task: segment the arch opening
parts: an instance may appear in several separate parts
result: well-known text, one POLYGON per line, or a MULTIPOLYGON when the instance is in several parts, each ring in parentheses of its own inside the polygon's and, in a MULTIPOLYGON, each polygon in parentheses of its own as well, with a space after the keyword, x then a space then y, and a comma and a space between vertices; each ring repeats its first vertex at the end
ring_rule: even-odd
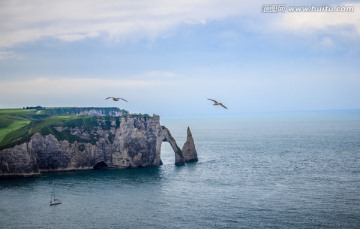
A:
POLYGON ((174 152, 169 142, 163 141, 161 145, 160 158, 161 161, 163 165, 167 165, 172 164, 173 166, 175 159, 175 157, 174 152))
POLYGON ((101 170, 109 168, 108 167, 108 165, 103 161, 99 161, 101 162, 97 162, 93 167, 94 170, 101 170))
POLYGON ((181 150, 177 145, 175 139, 172 137, 170 132, 166 127, 162 126, 163 136, 162 142, 168 142, 172 148, 175 154, 175 165, 185 165, 184 157, 181 150))

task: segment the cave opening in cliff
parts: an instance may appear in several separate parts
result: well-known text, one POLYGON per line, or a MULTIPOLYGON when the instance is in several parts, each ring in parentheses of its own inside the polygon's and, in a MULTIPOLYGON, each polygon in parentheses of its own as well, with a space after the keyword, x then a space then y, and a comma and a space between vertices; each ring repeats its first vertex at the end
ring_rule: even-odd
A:
POLYGON ((101 162, 97 162, 93 167, 94 170, 98 170, 107 169, 108 167, 108 165, 103 161, 99 161, 101 162))
POLYGON ((165 140, 161 145, 161 152, 160 157, 163 164, 163 165, 174 164, 175 157, 174 152, 169 142, 165 142, 165 140))

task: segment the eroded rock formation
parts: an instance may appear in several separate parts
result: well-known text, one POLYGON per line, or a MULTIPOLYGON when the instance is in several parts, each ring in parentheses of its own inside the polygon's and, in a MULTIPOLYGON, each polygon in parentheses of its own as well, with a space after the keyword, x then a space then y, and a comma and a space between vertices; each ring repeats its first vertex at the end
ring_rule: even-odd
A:
POLYGON ((160 117, 156 115, 151 116, 145 115, 127 115, 121 117, 120 124, 112 122, 109 128, 105 129, 100 125, 89 130, 80 126, 68 128, 56 127, 51 127, 58 132, 66 131, 70 134, 85 141, 78 141, 70 142, 66 140, 58 140, 55 136, 51 134, 44 136, 36 132, 28 142, 9 148, 0 151, 0 177, 13 176, 25 176, 38 175, 42 172, 51 171, 80 170, 85 169, 118 168, 132 168, 150 166, 157 166, 162 164, 160 155, 162 142, 169 142, 175 153, 175 165, 184 165, 187 157, 194 159, 194 154, 197 160, 196 152, 193 141, 189 140, 189 129, 188 134, 189 147, 185 147, 186 155, 190 155, 185 157, 167 128, 160 125, 160 117), (90 135, 93 139, 88 139, 90 135))
POLYGON ((194 140, 192 136, 192 134, 189 127, 187 129, 187 139, 182 149, 182 152, 185 162, 194 162, 198 161, 197 152, 195 147, 194 140))
POLYGON ((170 133, 170 132, 166 127, 162 126, 163 137, 163 141, 165 141, 169 142, 171 146, 175 153, 175 164, 178 165, 185 165, 184 155, 183 154, 181 150, 177 145, 175 140, 170 133))

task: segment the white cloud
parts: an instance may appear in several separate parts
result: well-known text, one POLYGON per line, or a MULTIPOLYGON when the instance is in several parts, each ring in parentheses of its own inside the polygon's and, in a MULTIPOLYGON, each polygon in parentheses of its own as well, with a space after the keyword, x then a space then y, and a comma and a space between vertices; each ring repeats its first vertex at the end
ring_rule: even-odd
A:
POLYGON ((272 21, 273 27, 288 31, 294 33, 306 35, 318 32, 323 32, 325 31, 350 38, 359 37, 360 35, 360 3, 350 3, 346 4, 333 5, 336 6, 354 6, 354 12, 295 12, 297 13, 286 12, 276 21, 272 21))
POLYGON ((12 52, 10 51, 4 51, 0 50, 0 60, 3 59, 5 59, 13 57, 13 58, 17 56, 12 52))
POLYGON ((334 47, 335 44, 332 38, 328 37, 324 37, 321 41, 321 44, 325 47, 330 48, 334 47))
POLYGON ((58 1, 33 0, 25 1, 5 1, 0 1, 0 47, 10 47, 20 43, 38 40, 42 38, 49 37, 60 39, 66 41, 73 41, 91 37, 105 36, 111 39, 118 40, 128 39, 134 36, 156 38, 169 29, 182 23, 193 24, 206 23, 207 21, 218 20, 231 16, 238 15, 245 12, 256 5, 245 1, 233 0, 156 0, 150 1, 146 0, 130 1, 106 0, 84 0, 74 1, 70 0, 58 1))
MULTIPOLYGON (((143 0, 132 1, 106 0, 83 0, 75 1, 69 0, 57 1, 37 0, 19 1, 2 0, 0 4, 0 47, 11 47, 18 44, 35 41, 45 38, 53 38, 68 42, 76 41, 88 38, 104 37, 113 41, 137 41, 144 38, 153 39, 164 36, 172 29, 182 24, 202 24, 215 20, 222 20, 233 16, 250 15, 251 20, 247 18, 247 26, 263 29, 267 28, 276 29, 307 36, 318 31, 331 31, 339 35, 354 39, 360 36, 360 3, 334 3, 338 6, 345 5, 354 6, 355 11, 351 13, 314 12, 294 13, 286 12, 282 14, 261 14, 261 7, 264 3, 241 0, 143 0), (266 21, 260 20, 261 16, 266 16, 266 21)), ((237 34, 222 34, 228 39, 237 34)), ((313 5, 321 5, 319 2, 313 5)))
POLYGON ((150 71, 143 73, 136 77, 138 78, 146 80, 156 79, 161 80, 172 80, 176 78, 178 76, 174 73, 169 71, 150 71))
POLYGON ((116 79, 82 78, 66 78, 54 79, 57 77, 47 78, 43 77, 30 80, 18 80, 6 81, 2 82, 0 86, 0 90, 2 95, 18 95, 22 96, 27 95, 32 95, 36 94, 41 95, 48 95, 56 93, 61 94, 67 94, 65 93, 76 94, 89 93, 93 91, 113 90, 114 89, 123 90, 125 89, 130 90, 135 89, 139 89, 156 85, 160 85, 165 82, 158 80, 152 80, 154 79, 147 80, 143 79, 127 80, 116 79))

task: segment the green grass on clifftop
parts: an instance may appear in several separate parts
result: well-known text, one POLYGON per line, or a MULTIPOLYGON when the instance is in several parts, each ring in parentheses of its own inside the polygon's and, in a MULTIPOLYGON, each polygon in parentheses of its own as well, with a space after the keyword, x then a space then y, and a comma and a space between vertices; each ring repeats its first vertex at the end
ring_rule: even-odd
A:
POLYGON ((10 133, 22 127, 27 125, 31 122, 31 118, 29 116, 35 112, 31 110, 17 109, 9 109, 3 110, 4 109, 0 110, 0 147, 5 136, 10 133))
POLYGON ((60 132, 53 127, 66 127, 71 128, 80 127, 89 133, 95 126, 99 126, 104 129, 110 129, 111 121, 115 121, 118 127, 120 123, 119 117, 112 117, 108 115, 113 111, 120 111, 128 115, 127 111, 116 108, 48 108, 43 110, 29 109, 0 109, 0 149, 8 148, 29 141, 34 133, 39 133, 43 135, 53 134, 58 140, 67 140, 71 142, 77 141, 95 143, 96 139, 92 138, 86 140, 73 135, 67 130, 60 132), (78 114, 89 110, 95 110, 103 112, 106 116, 91 116, 84 114, 78 114))

